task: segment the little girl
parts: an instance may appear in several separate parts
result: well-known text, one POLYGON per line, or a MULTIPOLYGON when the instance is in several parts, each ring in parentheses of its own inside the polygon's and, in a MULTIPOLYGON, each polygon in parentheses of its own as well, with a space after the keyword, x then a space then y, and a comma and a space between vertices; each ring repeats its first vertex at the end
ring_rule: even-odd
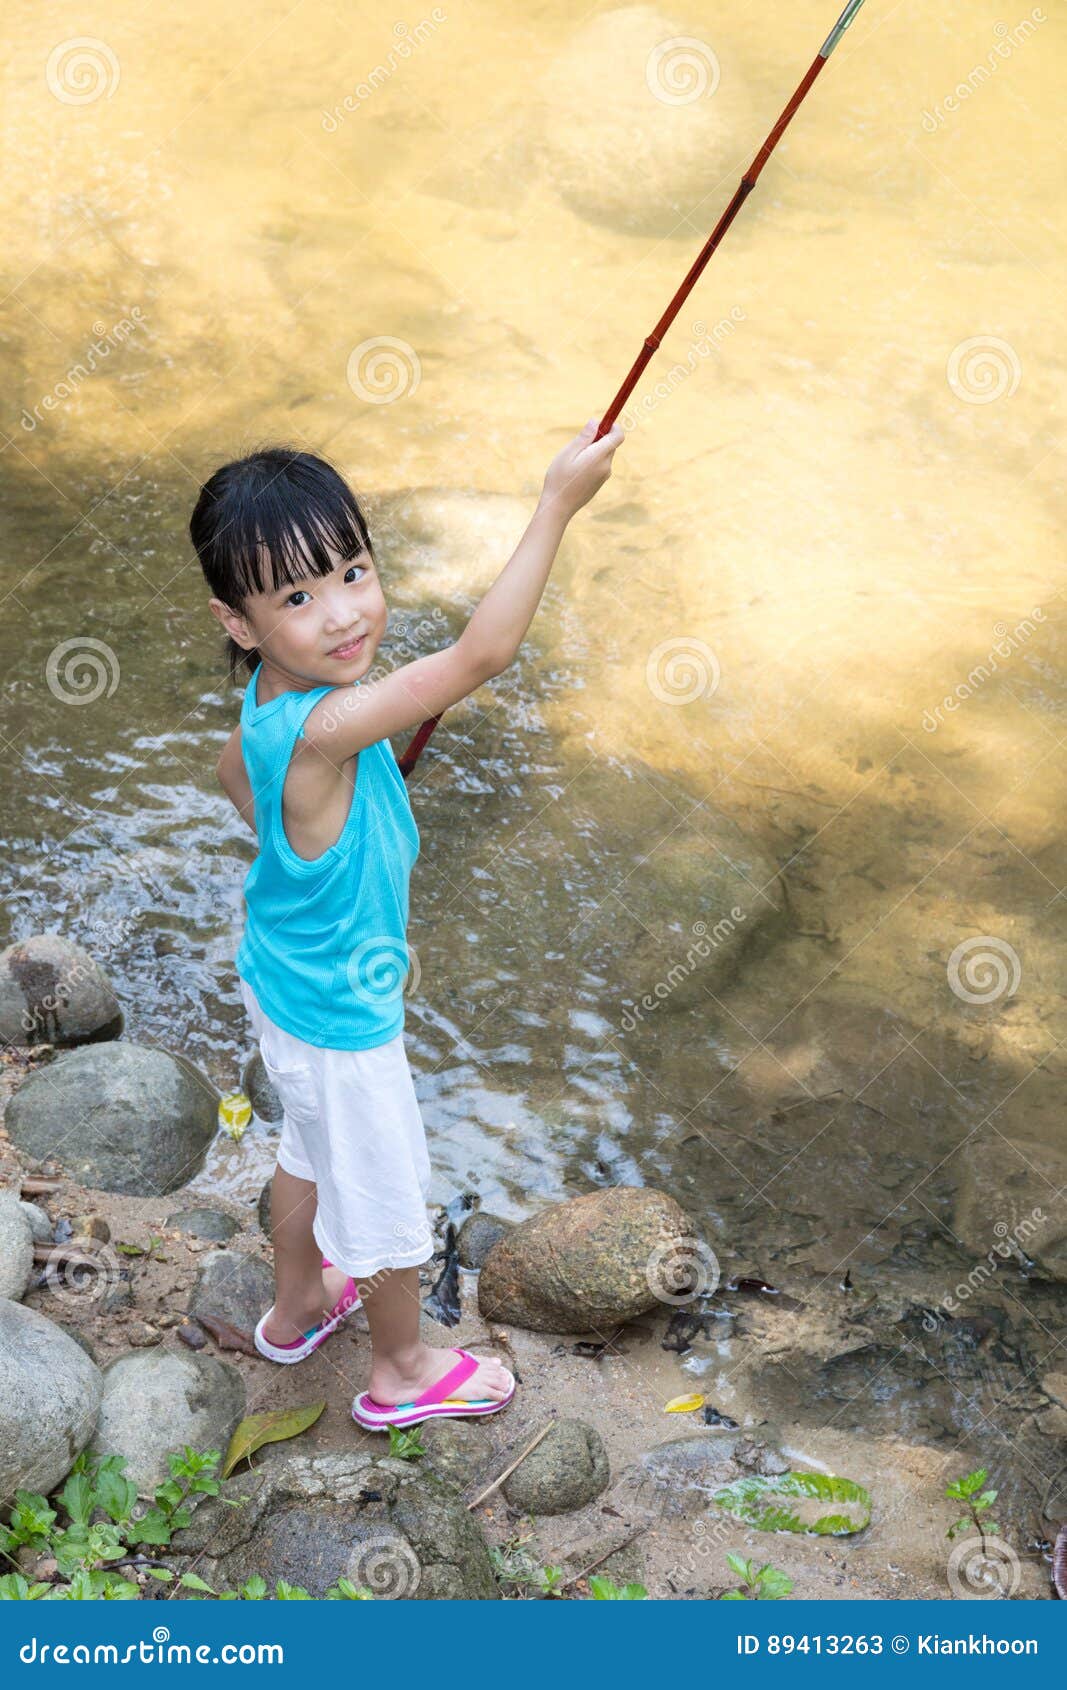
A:
POLYGON ((500 1411, 514 1394, 515 1378, 497 1359, 428 1345, 420 1339, 418 1265, 433 1254, 426 1204, 431 1174, 425 1133, 403 1042, 409 878, 420 839, 390 739, 445 711, 512 664, 539 604, 566 526, 610 476, 613 454, 625 436, 619 424, 596 443, 594 418, 550 463, 537 507, 518 546, 453 645, 366 682, 387 625, 388 610, 364 516, 348 485, 326 461, 290 448, 267 449, 223 466, 203 486, 191 519, 190 534, 212 595, 209 608, 226 631, 231 680, 248 671, 241 717, 217 764, 220 784, 257 837, 259 852, 245 878, 246 927, 235 959, 243 1000, 284 1114, 270 1202, 277 1298, 255 1329, 258 1352, 278 1362, 296 1363, 312 1353, 355 1306, 364 1305, 373 1346, 368 1388, 352 1402, 353 1418, 369 1429, 500 1411))

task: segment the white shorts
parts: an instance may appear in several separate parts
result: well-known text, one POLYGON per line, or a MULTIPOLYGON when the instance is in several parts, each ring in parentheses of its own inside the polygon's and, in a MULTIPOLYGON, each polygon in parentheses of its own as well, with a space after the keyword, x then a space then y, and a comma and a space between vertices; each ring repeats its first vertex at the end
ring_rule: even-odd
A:
POLYGON ((380 1271, 413 1266, 428 1260, 435 1248, 426 1208, 432 1176, 425 1132, 401 1032, 386 1043, 362 1051, 315 1047, 279 1027, 264 1012, 248 982, 238 976, 242 997, 259 1045, 265 1070, 283 1105, 284 1119, 276 1160, 283 1171, 316 1184, 317 1205, 312 1232, 325 1257, 356 1278, 367 1278, 380 1271))

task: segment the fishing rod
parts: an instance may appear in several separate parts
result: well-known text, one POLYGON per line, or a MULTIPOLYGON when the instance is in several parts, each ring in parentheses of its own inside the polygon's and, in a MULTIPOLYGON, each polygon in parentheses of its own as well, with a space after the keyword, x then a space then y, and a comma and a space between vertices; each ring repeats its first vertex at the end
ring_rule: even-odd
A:
MULTIPOLYGON (((773 150, 836 46, 862 6, 864 0, 849 0, 801 81, 742 178, 730 202, 664 313, 644 342, 640 353, 601 421, 594 437, 594 443, 607 434, 680 308, 754 187, 773 150)), ((440 719, 439 714, 421 725, 399 761, 399 768, 406 781, 425 745, 440 719)))

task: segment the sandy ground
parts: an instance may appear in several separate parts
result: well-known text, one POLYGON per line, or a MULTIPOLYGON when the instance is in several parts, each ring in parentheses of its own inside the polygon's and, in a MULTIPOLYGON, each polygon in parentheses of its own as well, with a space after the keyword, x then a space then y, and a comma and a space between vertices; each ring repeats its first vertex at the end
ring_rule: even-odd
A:
MULTIPOLYGON (((867 1486, 874 1500, 872 1523, 853 1539, 758 1533, 704 1508, 699 1499, 658 1494, 636 1482, 634 1465, 646 1451, 672 1438, 724 1436, 694 1414, 665 1413, 668 1400, 702 1387, 678 1354, 663 1347, 667 1319, 661 1309, 625 1326, 596 1358, 574 1353, 578 1338, 487 1326, 478 1313, 475 1274, 461 1272, 462 1321, 451 1330, 424 1316, 426 1341, 496 1349, 514 1369, 521 1384, 514 1403, 499 1418, 479 1424, 486 1458, 463 1493, 473 1499, 498 1476, 553 1417, 581 1419, 600 1431, 613 1474, 607 1492, 576 1512, 533 1520, 514 1511, 497 1489, 475 1510, 489 1541, 502 1546, 520 1541, 537 1563, 563 1567, 568 1580, 594 1567, 619 1581, 640 1579, 652 1598, 709 1598, 735 1583, 724 1558, 727 1550, 772 1563, 793 1577, 795 1598, 934 1598, 948 1595, 946 1530, 953 1510, 942 1498, 944 1456, 921 1445, 767 1423, 754 1397, 749 1401, 741 1368, 729 1393, 729 1416, 782 1451, 795 1466, 850 1476, 867 1486)), ((221 1247, 163 1226, 167 1215, 190 1205, 180 1191, 163 1198, 136 1199, 80 1187, 52 1163, 33 1163, 15 1150, 0 1127, 0 1187, 20 1190, 23 1178, 55 1178, 55 1190, 31 1196, 52 1218, 98 1215, 109 1227, 111 1242, 157 1248, 150 1258, 128 1257, 133 1294, 129 1307, 106 1313, 92 1297, 61 1302, 45 1285, 32 1284, 23 1301, 87 1339, 100 1367, 137 1346, 183 1343, 186 1309, 204 1255, 221 1247)), ((326 1410, 299 1442, 305 1452, 385 1444, 352 1423, 349 1404, 369 1375, 369 1345, 365 1317, 360 1310, 312 1358, 289 1370, 237 1351, 219 1351, 210 1337, 204 1347, 239 1369, 247 1382, 247 1413, 323 1401, 326 1410)), ((272 1250, 254 1212, 223 1200, 210 1204, 233 1215, 243 1229, 225 1247, 271 1260, 272 1250)), ((1048 1567, 1040 1553, 1022 1555, 1017 1598, 1048 1596, 1048 1567)), ((9 1057, 1 1070, 4 1103, 25 1070, 23 1060, 9 1057)), ((569 1592, 585 1594, 584 1577, 569 1592)), ((281 1445, 264 1452, 277 1460, 281 1445)), ((724 1405, 709 1386, 708 1399, 724 1405)))

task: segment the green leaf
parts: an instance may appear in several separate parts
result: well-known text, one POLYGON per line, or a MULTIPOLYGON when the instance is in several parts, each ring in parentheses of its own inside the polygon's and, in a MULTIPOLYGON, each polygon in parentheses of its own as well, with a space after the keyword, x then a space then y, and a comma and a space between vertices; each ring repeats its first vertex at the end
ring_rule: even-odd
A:
POLYGON ((748 1560, 738 1554, 731 1552, 727 1552, 725 1558, 731 1569, 741 1578, 748 1582, 752 1576, 751 1564, 748 1560))
POLYGON ((392 1426, 388 1428, 389 1438, 389 1456, 400 1460, 413 1460, 425 1455, 426 1451, 421 1441, 420 1431, 417 1426, 410 1430, 392 1426))
POLYGON ((738 1600, 743 1601, 748 1599, 745 1593, 739 1590, 733 1590, 722 1593, 719 1600, 738 1600))
POLYGON ((239 1594, 243 1598, 251 1600, 261 1600, 265 1598, 267 1589, 265 1581, 260 1575, 253 1575, 241 1586, 239 1594))
POLYGON ((326 1406, 324 1401, 307 1406, 271 1411, 246 1418, 239 1423, 230 1441, 220 1478, 227 1479, 239 1461, 246 1458, 268 1442, 283 1441, 301 1434, 317 1421, 326 1406))
POLYGON ((180 1576, 180 1584, 185 1587, 206 1592, 215 1595, 213 1588, 197 1575, 191 1572, 183 1572, 180 1576))
POLYGON ((768 1565, 760 1569, 756 1577, 759 1597, 774 1600, 785 1598, 792 1590, 794 1581, 782 1570, 768 1565))
POLYGON ((170 1569, 150 1567, 145 1569, 149 1576, 160 1582, 169 1582, 173 1580, 175 1575, 170 1569))
POLYGON ((773 1478, 754 1476, 739 1480, 714 1494, 714 1502, 727 1513, 763 1531, 785 1531, 823 1535, 841 1535, 863 1530, 870 1521, 871 1499, 865 1488, 848 1479, 819 1473, 790 1472, 773 1478), (830 1502, 840 1505, 833 1511, 825 1511, 821 1505, 830 1502), (785 1499, 798 1499, 792 1507, 785 1499))

